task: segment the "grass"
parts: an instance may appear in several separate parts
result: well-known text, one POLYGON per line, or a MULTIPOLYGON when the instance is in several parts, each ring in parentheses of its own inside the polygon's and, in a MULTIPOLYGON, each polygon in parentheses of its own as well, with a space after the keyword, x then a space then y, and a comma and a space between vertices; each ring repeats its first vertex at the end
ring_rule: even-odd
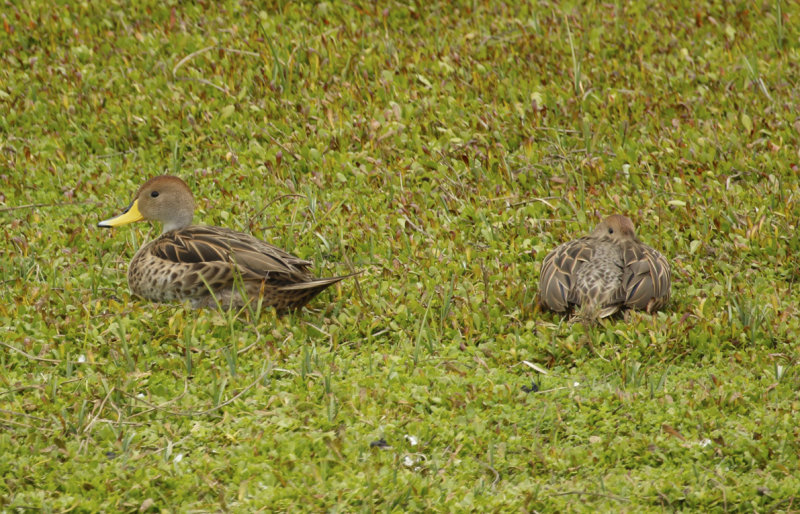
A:
POLYGON ((65 3, 6 4, 0 13, 0 217, 2 224, 0 331, 0 506, 1 510, 358 511, 797 511, 800 480, 798 337, 798 79, 799 8, 792 2, 564 3, 279 3, 263 8, 247 2, 65 3), (156 229, 141 225, 104 232, 95 223, 120 212, 144 178, 165 172, 182 175, 197 194, 197 221, 248 231, 315 263, 319 275, 365 271, 319 296, 305 311, 280 318, 268 310, 256 316, 147 303, 128 294, 126 263, 156 229), (656 316, 637 313, 587 328, 535 307, 540 262, 554 245, 584 233, 611 211, 632 216, 641 237, 673 262, 673 302, 656 316))

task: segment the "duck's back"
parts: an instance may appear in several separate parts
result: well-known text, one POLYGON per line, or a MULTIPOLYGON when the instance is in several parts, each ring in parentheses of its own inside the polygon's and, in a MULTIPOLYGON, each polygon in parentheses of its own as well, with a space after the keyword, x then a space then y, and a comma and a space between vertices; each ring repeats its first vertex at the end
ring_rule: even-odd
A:
POLYGON ((565 311, 572 305, 582 305, 588 302, 603 305, 616 296, 622 280, 623 261, 621 248, 612 241, 588 237, 584 237, 560 245, 545 257, 540 275, 540 298, 546 307, 557 312, 565 311))
POLYGON ((247 289, 259 288, 263 283, 272 286, 285 286, 315 280, 309 269, 311 263, 247 234, 220 227, 200 226, 191 226, 165 233, 139 250, 132 261, 128 273, 129 286, 135 294, 156 301, 167 301, 208 296, 210 289, 216 292, 224 292, 234 289, 239 279, 247 289), (259 285, 250 287, 251 282, 259 285))
POLYGON ((626 306, 653 312, 664 308, 669 301, 671 292, 671 274, 669 262, 663 255, 656 250, 646 245, 639 243, 627 244, 623 249, 624 268, 621 286, 616 300, 626 306))
POLYGON ((307 279, 311 276, 308 270, 312 263, 295 256, 248 234, 220 227, 206 226, 192 226, 165 233, 153 242, 153 255, 171 262, 184 263, 203 263, 210 264, 218 262, 233 263, 239 268, 245 279, 251 278, 261 280, 267 277, 271 281, 286 281, 290 282, 307 279))
POLYGON ((623 253, 621 247, 614 242, 594 239, 590 241, 592 252, 591 259, 582 264, 576 272, 574 281, 575 286, 570 296, 570 303, 581 305, 589 303, 599 306, 606 306, 613 301, 622 283, 623 271, 623 253))

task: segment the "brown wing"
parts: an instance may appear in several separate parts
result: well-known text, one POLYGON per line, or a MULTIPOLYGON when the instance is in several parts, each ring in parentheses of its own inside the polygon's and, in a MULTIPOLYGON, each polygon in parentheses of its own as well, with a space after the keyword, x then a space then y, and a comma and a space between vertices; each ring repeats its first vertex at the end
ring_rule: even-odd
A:
POLYGON ((560 245, 546 256, 543 262, 540 275, 540 300, 548 308, 557 312, 562 312, 568 309, 570 304, 580 303, 577 292, 574 286, 577 273, 581 266, 592 258, 594 251, 586 237, 560 245))
POLYGON ((626 245, 623 252, 624 262, 623 278, 620 293, 620 299, 625 306, 653 312, 664 307, 669 302, 671 285, 670 266, 666 258, 657 251, 639 242, 626 245))
POLYGON ((198 226, 189 227, 166 233, 153 242, 152 253, 159 258, 178 263, 198 263, 210 269, 231 268, 231 264, 235 264, 244 280, 266 280, 270 283, 291 283, 308 280, 312 278, 308 268, 312 263, 292 255, 278 248, 246 234, 220 227, 198 226))

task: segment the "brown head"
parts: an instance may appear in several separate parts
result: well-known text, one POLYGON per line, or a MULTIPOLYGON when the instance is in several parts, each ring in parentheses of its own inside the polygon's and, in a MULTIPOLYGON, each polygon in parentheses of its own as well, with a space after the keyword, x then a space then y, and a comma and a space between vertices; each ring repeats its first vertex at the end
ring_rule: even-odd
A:
POLYGON ((102 227, 112 227, 143 220, 157 221, 163 223, 163 232, 179 229, 191 225, 194 208, 193 194, 184 181, 175 176, 162 175, 152 178, 140 187, 133 201, 121 215, 98 223, 102 227))
POLYGON ((617 242, 632 241, 637 241, 635 233, 635 228, 632 221, 628 217, 617 214, 609 216, 599 223, 591 234, 592 237, 600 238, 602 237, 609 238, 617 242))

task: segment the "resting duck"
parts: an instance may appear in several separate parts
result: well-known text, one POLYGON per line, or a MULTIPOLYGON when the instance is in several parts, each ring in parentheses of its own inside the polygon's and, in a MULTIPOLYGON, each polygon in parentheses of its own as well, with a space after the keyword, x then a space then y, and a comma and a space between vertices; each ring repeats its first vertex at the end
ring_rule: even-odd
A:
POLYGON ((590 235, 560 245, 545 257, 540 274, 540 301, 547 308, 557 312, 564 312, 574 305, 579 306, 590 317, 607 317, 622 308, 642 309, 650 313, 663 308, 669 302, 671 283, 669 263, 662 254, 637 239, 633 222, 626 216, 614 214, 601 221, 590 235))
POLYGON ((300 308, 326 288, 351 275, 316 279, 309 270, 312 262, 301 259, 250 235, 221 227, 192 225, 194 202, 192 192, 184 181, 177 177, 164 175, 152 178, 140 187, 129 207, 119 216, 97 223, 101 227, 113 227, 146 219, 163 223, 163 232, 159 237, 141 247, 133 257, 128 270, 128 284, 135 295, 157 302, 180 300, 190 300, 194 307, 213 307, 218 305, 237 308, 261 298, 262 306, 271 306, 279 310, 300 308))

